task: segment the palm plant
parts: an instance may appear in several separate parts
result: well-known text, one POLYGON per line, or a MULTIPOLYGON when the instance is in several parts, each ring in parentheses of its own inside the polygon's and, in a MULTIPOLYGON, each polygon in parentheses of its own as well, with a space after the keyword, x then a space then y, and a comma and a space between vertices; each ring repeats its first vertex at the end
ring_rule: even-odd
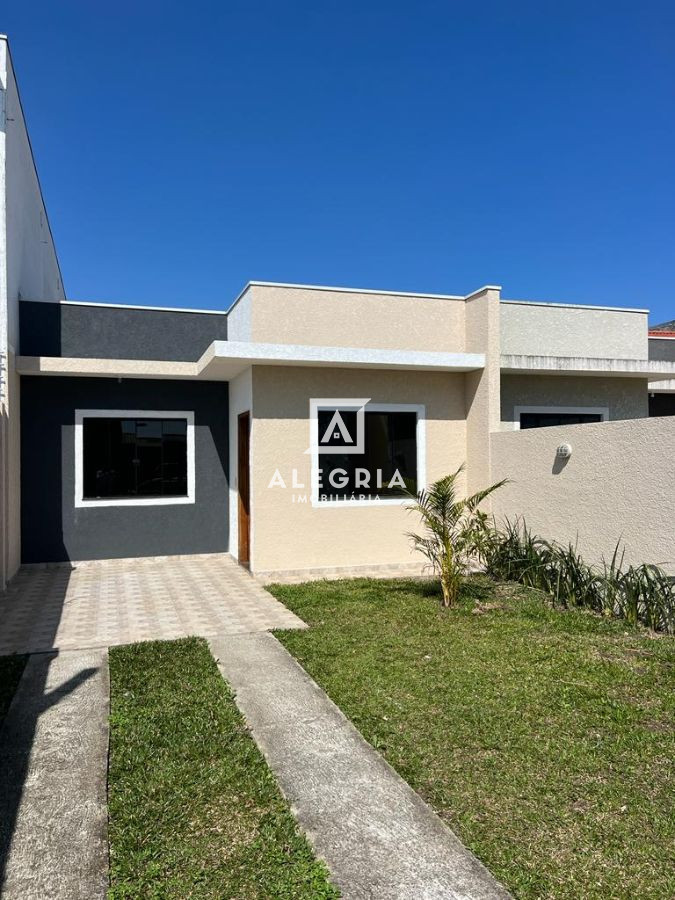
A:
POLYGON ((487 516, 478 508, 482 501, 505 483, 505 479, 467 498, 458 499, 457 480, 464 468, 463 464, 457 471, 438 480, 425 490, 418 492, 408 509, 420 515, 425 531, 423 535, 408 532, 414 548, 427 558, 432 569, 440 579, 444 607, 450 607, 456 604, 462 582, 473 560, 480 556, 482 546, 487 533, 487 516))

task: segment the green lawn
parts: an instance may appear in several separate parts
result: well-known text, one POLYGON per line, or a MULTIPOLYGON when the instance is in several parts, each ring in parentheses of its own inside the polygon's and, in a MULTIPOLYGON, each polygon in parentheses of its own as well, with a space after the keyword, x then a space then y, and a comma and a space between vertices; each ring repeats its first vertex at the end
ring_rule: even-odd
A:
POLYGON ((111 871, 110 898, 306 898, 312 900, 339 896, 329 883, 325 867, 316 861, 280 793, 275 780, 254 743, 203 640, 192 638, 177 641, 140 644, 110 649, 111 717, 109 783, 109 828, 111 871))
POLYGON ((439 610, 437 588, 428 582, 361 580, 272 587, 272 592, 311 626, 309 630, 277 633, 279 638, 378 750, 435 809, 517 897, 526 898, 663 898, 675 896, 672 850, 675 845, 675 811, 673 807, 675 680, 675 639, 648 635, 583 612, 551 611, 542 594, 513 585, 499 585, 478 576, 466 585, 460 609, 439 610))
POLYGON ((24 669, 27 657, 25 656, 4 656, 0 658, 0 726, 10 705, 24 669))

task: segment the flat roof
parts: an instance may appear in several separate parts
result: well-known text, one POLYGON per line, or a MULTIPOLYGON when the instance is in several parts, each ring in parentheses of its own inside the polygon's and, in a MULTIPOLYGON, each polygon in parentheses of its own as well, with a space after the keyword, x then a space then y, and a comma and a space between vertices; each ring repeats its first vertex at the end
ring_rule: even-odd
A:
MULTIPOLYGON (((172 306, 159 306, 101 301, 77 300, 34 300, 24 297, 24 302, 56 303, 60 305, 83 306, 151 311, 193 313, 215 315, 228 315, 251 287, 265 287, 380 296, 459 301, 465 301, 486 290, 502 291, 501 285, 485 285, 465 295, 458 295, 418 292, 413 292, 295 283, 274 282, 250 280, 226 309, 215 309, 172 306)), ((648 314, 650 310, 643 308, 570 303, 561 301, 547 301, 516 299, 500 299, 500 304, 556 308, 648 314)), ((673 336, 675 332, 657 332, 649 331, 650 337, 673 336)))
POLYGON ((202 314, 219 315, 227 315, 226 310, 196 308, 156 306, 98 301, 52 300, 32 300, 29 298, 24 298, 21 302, 48 303, 53 303, 60 306, 83 306, 100 308, 131 309, 147 311, 153 311, 202 314))

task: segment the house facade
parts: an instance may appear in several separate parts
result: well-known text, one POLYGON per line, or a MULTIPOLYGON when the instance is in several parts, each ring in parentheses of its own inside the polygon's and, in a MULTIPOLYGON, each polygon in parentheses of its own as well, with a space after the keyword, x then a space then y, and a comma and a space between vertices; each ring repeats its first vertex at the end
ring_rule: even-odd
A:
POLYGON ((467 295, 438 295, 252 282, 222 312, 66 301, 4 40, 0 44, 3 54, 2 207, 2 415, 2 575, 6 581, 21 563, 46 563, 106 558, 228 552, 256 573, 409 565, 418 570, 405 533, 413 527, 405 505, 408 494, 464 464, 463 487, 472 492, 491 482, 491 434, 502 431, 646 418, 654 398, 675 396, 675 344, 649 334, 647 310, 502 299, 499 286, 485 286, 467 295))
POLYGON ((61 300, 19 300, 19 351, 13 363, 20 386, 21 487, 21 560, 26 563, 117 557, 229 552, 256 573, 416 564, 409 554, 407 494, 464 464, 465 489, 473 491, 491 481, 490 435, 498 431, 648 417, 653 384, 668 383, 675 371, 675 362, 650 358, 646 310, 501 300, 499 287, 489 285, 467 296, 411 294, 251 282, 226 313, 77 303, 61 300))

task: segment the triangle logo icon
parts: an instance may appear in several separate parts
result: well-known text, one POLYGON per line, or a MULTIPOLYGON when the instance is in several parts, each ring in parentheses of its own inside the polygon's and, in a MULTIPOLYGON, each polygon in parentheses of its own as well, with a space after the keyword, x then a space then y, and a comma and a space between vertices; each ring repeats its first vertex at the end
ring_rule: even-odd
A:
POLYGON ((336 409, 319 443, 324 444, 328 443, 332 440, 341 440, 348 444, 352 444, 353 441, 339 411, 336 409))

